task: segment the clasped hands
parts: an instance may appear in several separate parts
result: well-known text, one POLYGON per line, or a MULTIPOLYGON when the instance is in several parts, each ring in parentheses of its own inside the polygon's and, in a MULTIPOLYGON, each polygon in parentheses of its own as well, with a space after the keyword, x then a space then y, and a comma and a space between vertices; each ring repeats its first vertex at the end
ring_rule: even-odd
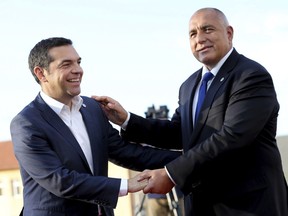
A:
POLYGON ((166 170, 163 167, 162 169, 150 170, 146 170, 136 175, 135 177, 128 179, 128 192, 131 193, 137 192, 141 190, 146 194, 149 193, 165 194, 172 190, 173 186, 174 188, 174 183, 172 182, 167 174, 166 170))

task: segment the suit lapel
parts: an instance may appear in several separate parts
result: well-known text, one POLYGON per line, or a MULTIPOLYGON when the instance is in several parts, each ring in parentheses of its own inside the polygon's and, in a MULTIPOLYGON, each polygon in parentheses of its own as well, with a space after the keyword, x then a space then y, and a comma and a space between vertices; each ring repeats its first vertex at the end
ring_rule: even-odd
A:
POLYGON ((234 60, 239 57, 239 54, 235 51, 237 50, 233 50, 233 51, 226 61, 220 69, 217 74, 208 90, 204 101, 202 107, 205 109, 202 109, 202 115, 203 117, 196 122, 195 123, 195 127, 193 132, 189 144, 194 143, 203 127, 204 127, 211 107, 215 99, 215 97, 220 87, 225 83, 229 76, 231 72, 237 63, 238 62, 234 60))
POLYGON ((225 83, 229 76, 231 71, 232 71, 235 66, 237 62, 238 61, 234 61, 238 58, 239 54, 234 50, 223 65, 222 66, 218 72, 211 85, 207 92, 203 105, 203 107, 207 107, 207 108, 203 110, 204 121, 206 122, 207 117, 210 110, 211 106, 215 99, 215 97, 220 87, 225 83))
POLYGON ((93 115, 92 117, 88 111, 87 113, 86 106, 85 104, 80 110, 84 123, 86 127, 87 133, 88 134, 91 147, 92 155, 93 166, 94 170, 93 171, 94 173, 98 173, 97 168, 96 169, 97 164, 95 164, 95 158, 97 158, 97 155, 95 155, 95 152, 97 152, 97 148, 95 145, 96 142, 97 144, 95 137, 95 126, 96 122, 93 123, 93 115))
POLYGON ((66 146, 68 148, 72 147, 79 155, 81 159, 82 159, 88 170, 90 170, 88 163, 84 154, 78 142, 69 128, 53 110, 45 103, 39 94, 36 99, 35 102, 36 106, 42 111, 42 115, 45 120, 49 124, 57 130, 65 139, 70 146, 66 146))
MULTIPOLYGON (((99 122, 99 118, 97 118, 98 115, 96 110, 91 111, 90 106, 92 105, 88 102, 87 107, 85 103, 80 110, 84 123, 86 126, 87 131, 89 138, 91 146, 92 156, 93 160, 94 174, 100 174, 98 173, 104 174, 105 170, 103 170, 104 164, 103 158, 105 158, 103 154, 105 154, 103 142, 102 137, 99 137, 103 134, 99 131, 101 131, 101 127, 100 129, 99 125, 103 124, 99 122)), ((85 102, 84 97, 83 99, 84 104, 85 102)))
POLYGON ((187 84, 183 90, 181 96, 180 94, 179 102, 180 100, 182 107, 183 105, 183 112, 181 112, 182 118, 185 119, 185 122, 183 123, 187 124, 182 128, 182 130, 185 129, 189 130, 187 132, 188 134, 192 133, 194 125, 193 124, 193 102, 195 93, 197 86, 198 83, 200 82, 202 73, 200 72, 203 70, 200 70, 190 77, 187 84), (196 76, 196 78, 194 78, 192 77, 196 76))

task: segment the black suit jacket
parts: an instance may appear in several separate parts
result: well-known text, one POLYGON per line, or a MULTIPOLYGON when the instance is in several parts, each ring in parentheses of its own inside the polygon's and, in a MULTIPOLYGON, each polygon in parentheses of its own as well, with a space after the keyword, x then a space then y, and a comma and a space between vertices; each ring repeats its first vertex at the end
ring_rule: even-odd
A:
POLYGON ((107 215, 113 215, 113 208, 115 208, 117 203, 120 185, 120 179, 114 178, 107 178, 108 168, 108 160, 118 165, 128 168, 138 170, 161 167, 179 155, 179 153, 144 147, 123 141, 120 136, 118 130, 114 129, 102 111, 98 103, 94 99, 83 97, 83 105, 80 111, 86 126, 91 145, 94 169, 94 176, 91 172, 89 166, 82 150, 77 141, 67 126, 60 118, 43 100, 39 94, 35 100, 22 110, 11 122, 11 133, 14 150, 19 163, 24 187, 24 215, 33 216, 43 216, 47 215, 60 216, 68 215, 71 216, 82 216, 95 215, 97 212, 98 204, 102 206, 107 215))
POLYGON ((287 208, 287 189, 282 169, 281 160, 275 138, 279 106, 271 77, 263 66, 233 51, 229 57, 220 69, 213 81, 208 91, 197 122, 193 126, 192 115, 192 106, 195 90, 201 78, 201 70, 196 71, 181 85, 179 93, 179 106, 170 121, 148 120, 132 114, 126 132, 122 131, 123 136, 130 140, 148 143, 161 147, 174 148, 183 148, 185 154, 166 165, 171 176, 186 196, 186 215, 192 215, 191 206, 194 202, 195 215, 203 216, 210 215, 248 215, 250 206, 245 203, 251 201, 256 207, 250 211, 262 216, 267 215, 279 216, 288 215, 287 208), (235 213, 233 208, 240 211, 235 213), (258 200, 256 204, 252 202, 258 200))

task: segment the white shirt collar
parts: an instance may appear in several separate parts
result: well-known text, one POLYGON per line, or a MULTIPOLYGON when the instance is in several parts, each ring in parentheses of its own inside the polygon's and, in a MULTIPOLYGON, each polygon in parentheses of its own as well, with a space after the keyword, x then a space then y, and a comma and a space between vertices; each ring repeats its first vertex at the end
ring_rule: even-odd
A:
MULTIPOLYGON (((215 77, 222 66, 227 59, 229 57, 233 50, 233 46, 228 53, 216 64, 214 68, 212 68, 210 72, 215 76, 213 77, 215 77)), ((210 71, 204 66, 203 65, 202 71, 202 77, 206 72, 210 71)))
MULTIPOLYGON (((51 109, 59 115, 60 115, 61 111, 66 107, 68 106, 52 98, 46 94, 42 91, 40 91, 40 94, 42 98, 45 102, 51 109)), ((83 99, 78 95, 72 99, 72 109, 77 109, 78 111, 81 107, 83 103, 83 99)))

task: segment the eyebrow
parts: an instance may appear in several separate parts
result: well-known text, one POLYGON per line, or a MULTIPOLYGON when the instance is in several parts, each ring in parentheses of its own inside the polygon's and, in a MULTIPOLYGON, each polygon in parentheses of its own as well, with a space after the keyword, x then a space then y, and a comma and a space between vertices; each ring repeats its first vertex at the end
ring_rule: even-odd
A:
MULTIPOLYGON (((75 60, 69 59, 65 59, 63 60, 59 63, 58 67, 64 64, 65 63, 70 63, 74 61, 75 60)), ((81 61, 82 59, 80 56, 77 60, 77 62, 81 61)))
POLYGON ((197 29, 204 30, 207 28, 216 28, 211 24, 205 24, 201 26, 200 27, 200 28, 197 27, 190 30, 189 33, 190 34, 197 31, 197 29))
POLYGON ((210 27, 215 28, 212 24, 204 24, 206 25, 200 26, 200 29, 205 29, 210 27))

